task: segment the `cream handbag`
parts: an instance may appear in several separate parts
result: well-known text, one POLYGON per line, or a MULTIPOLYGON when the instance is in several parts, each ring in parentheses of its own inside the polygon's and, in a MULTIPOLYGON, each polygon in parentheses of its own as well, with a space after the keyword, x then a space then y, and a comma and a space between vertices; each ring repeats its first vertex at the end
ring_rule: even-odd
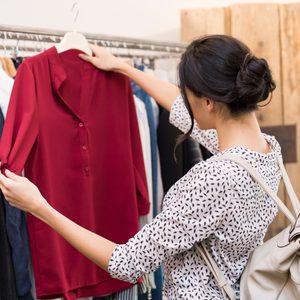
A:
MULTIPOLYGON (((257 182, 277 204, 279 208, 286 216, 290 220, 291 224, 274 237, 256 248, 251 254, 246 267, 241 277, 240 288, 240 300, 292 300, 300 299, 300 217, 299 219, 300 206, 299 201, 293 189, 290 181, 281 159, 277 159, 283 178, 296 218, 294 216, 268 185, 264 181, 258 172, 253 168, 244 160, 236 155, 232 154, 223 154, 222 156, 214 157, 210 160, 222 160, 227 159, 233 161, 246 169, 257 182)), ((222 273, 202 243, 196 246, 197 250, 205 260, 216 279, 223 293, 225 299, 235 300, 236 298, 233 290, 226 281, 222 273)))

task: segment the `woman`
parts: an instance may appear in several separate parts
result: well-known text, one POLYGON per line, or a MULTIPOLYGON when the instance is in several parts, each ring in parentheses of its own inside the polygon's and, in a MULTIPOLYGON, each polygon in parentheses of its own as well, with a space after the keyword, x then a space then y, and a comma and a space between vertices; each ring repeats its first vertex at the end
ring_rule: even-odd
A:
MULTIPOLYGON (((144 273, 153 272, 163 261, 165 274, 164 291, 164 299, 223 299, 222 294, 216 282, 202 258, 195 250, 194 244, 203 241, 239 298, 239 279, 251 251, 262 242, 268 226, 272 221, 277 212, 276 204, 264 193, 245 170, 236 164, 227 160, 213 161, 209 159, 196 165, 170 189, 165 197, 163 210, 152 222, 146 226, 124 245, 117 245, 81 227, 65 217, 49 205, 34 185, 27 180, 8 171, 0 177, 1 188, 10 204, 31 213, 54 229, 83 254, 107 271, 114 277, 124 280, 135 282, 144 273)), ((215 155, 226 153, 233 153, 245 159, 258 171, 273 190, 277 190, 281 176, 275 157, 281 155, 280 147, 275 138, 261 133, 255 114, 259 102, 267 99, 275 87, 268 64, 265 60, 255 57, 243 43, 229 36, 214 35, 196 40, 189 45, 182 57, 179 67, 180 90, 175 86, 137 70, 100 48, 91 46, 95 56, 91 57, 81 54, 81 58, 91 63, 99 69, 121 73, 131 78, 161 105, 171 112, 170 121, 183 131, 201 143, 215 155)))

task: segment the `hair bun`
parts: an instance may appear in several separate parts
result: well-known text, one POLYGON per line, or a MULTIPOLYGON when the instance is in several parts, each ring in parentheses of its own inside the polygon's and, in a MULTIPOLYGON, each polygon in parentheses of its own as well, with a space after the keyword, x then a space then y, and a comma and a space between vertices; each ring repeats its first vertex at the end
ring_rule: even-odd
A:
POLYGON ((276 87, 276 85, 272 78, 271 72, 269 68, 268 64, 266 60, 262 58, 258 58, 250 54, 247 54, 238 72, 236 79, 236 83, 235 90, 237 97, 237 104, 246 105, 249 109, 253 108, 254 109, 256 108, 258 103, 267 99, 269 95, 276 87))

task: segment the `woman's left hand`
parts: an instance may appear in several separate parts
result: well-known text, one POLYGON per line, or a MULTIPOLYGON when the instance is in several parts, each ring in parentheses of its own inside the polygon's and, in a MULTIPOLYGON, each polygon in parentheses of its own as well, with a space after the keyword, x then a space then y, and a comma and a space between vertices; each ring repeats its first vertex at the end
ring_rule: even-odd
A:
POLYGON ((5 176, 0 172, 0 187, 6 199, 12 207, 16 207, 24 211, 29 212, 37 216, 43 209, 49 205, 45 199, 44 199, 39 190, 35 185, 26 178, 17 175, 13 173, 8 170, 5 170, 5 176))

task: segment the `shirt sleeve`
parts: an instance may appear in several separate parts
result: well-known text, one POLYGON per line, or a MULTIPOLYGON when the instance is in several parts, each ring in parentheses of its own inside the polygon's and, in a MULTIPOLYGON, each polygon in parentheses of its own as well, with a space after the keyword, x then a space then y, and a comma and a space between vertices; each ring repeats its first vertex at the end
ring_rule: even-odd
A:
POLYGON ((231 203, 232 184, 220 167, 214 167, 213 163, 203 162, 190 170, 176 185, 167 195, 165 200, 166 204, 164 209, 151 223, 146 226, 125 244, 117 245, 110 260, 108 269, 112 277, 127 281, 134 282, 145 273, 149 273, 153 271, 167 258, 185 251, 192 248, 195 243, 205 239, 210 235, 215 232, 222 222, 229 210, 231 203), (197 169, 199 165, 204 167, 197 169))
MULTIPOLYGON (((176 99, 171 109, 170 116, 170 123, 176 127, 180 130, 185 133, 190 129, 191 125, 191 119, 182 97, 180 94, 176 99)), ((219 153, 219 144, 216 130, 212 129, 206 130, 199 129, 197 125, 196 120, 194 123, 194 127, 192 132, 191 137, 206 148, 213 154, 219 153)))
POLYGON ((38 120, 36 100, 36 93, 34 76, 33 76, 32 71, 25 61, 20 65, 14 84, 10 100, 7 114, 0 143, 0 153, 1 169, 7 168, 16 173, 21 174, 28 156, 37 137, 38 131, 38 120))

